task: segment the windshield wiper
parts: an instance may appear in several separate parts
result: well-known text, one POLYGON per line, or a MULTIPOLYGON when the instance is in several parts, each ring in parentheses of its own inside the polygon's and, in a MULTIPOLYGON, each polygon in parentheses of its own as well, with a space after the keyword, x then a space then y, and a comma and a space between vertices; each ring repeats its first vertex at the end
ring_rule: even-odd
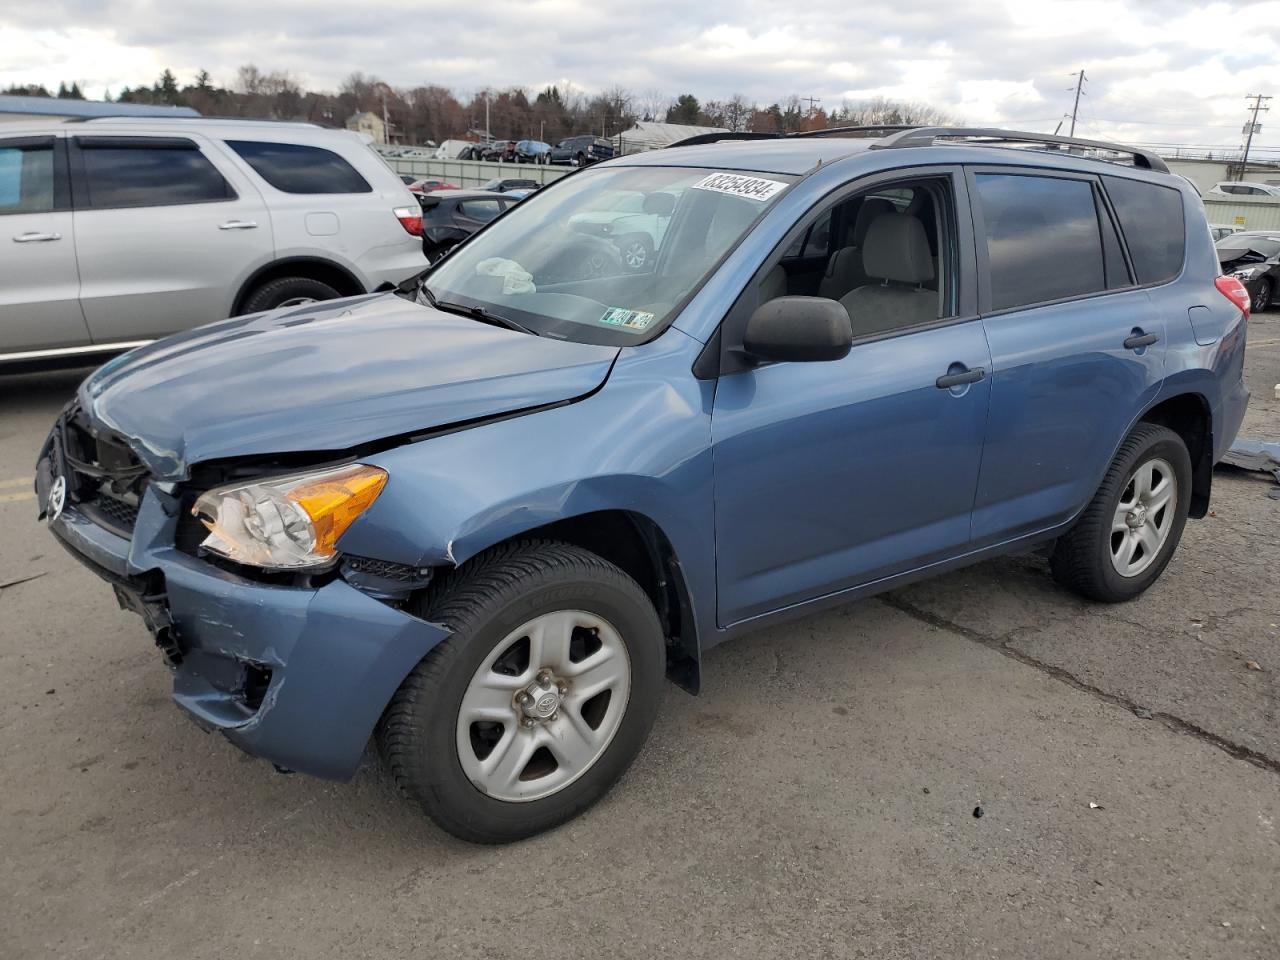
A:
POLYGON ((535 336, 540 336, 536 331, 510 318, 494 313, 479 305, 469 306, 455 302, 439 300, 424 282, 419 288, 432 307, 439 310, 469 317, 492 325, 535 336))

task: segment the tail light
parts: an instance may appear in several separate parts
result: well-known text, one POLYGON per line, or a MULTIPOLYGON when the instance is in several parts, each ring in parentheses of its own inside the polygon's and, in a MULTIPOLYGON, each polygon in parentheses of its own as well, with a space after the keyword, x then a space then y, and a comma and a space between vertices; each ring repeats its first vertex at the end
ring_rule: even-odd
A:
POLYGON ((406 232, 412 236, 419 237, 423 236, 423 220, 421 208, 415 209, 407 207, 399 207, 392 211, 406 232))
POLYGON ((1250 316, 1251 298, 1249 293, 1244 285, 1238 278, 1230 276, 1218 276, 1215 281, 1216 288, 1242 312, 1246 319, 1250 316))

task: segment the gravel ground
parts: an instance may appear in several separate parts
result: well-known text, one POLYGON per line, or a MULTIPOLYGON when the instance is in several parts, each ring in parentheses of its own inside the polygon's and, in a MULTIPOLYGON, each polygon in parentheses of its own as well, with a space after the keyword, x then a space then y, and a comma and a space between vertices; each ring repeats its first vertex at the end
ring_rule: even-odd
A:
MULTIPOLYGON (((372 766, 347 785, 279 775, 187 722, 169 702, 167 676, 137 618, 117 610, 108 589, 66 555, 36 522, 27 484, 37 445, 82 371, 0 378, 0 755, 4 758, 0 813, 0 955, 7 957, 352 957, 392 955, 614 957, 1250 957, 1280 957, 1280 507, 1263 476, 1219 471, 1211 517, 1189 524, 1176 560, 1147 596, 1118 608, 1089 605, 1055 588, 1038 558, 1005 558, 759 634, 709 653, 699 699, 669 688, 653 738, 633 770, 603 804, 563 829, 511 848, 478 848, 454 841, 423 820, 372 766)), ((1280 441, 1280 313, 1253 319, 1247 371, 1254 398, 1241 435, 1280 441)))

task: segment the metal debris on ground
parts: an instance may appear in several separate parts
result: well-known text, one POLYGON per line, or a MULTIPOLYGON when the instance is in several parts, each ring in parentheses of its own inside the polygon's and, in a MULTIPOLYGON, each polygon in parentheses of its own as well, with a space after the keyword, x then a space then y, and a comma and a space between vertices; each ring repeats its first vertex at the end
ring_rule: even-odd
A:
POLYGON ((1094 810, 1105 809, 1102 805, 1095 802, 1089 801, 1089 809, 1094 810))
MULTIPOLYGON (((1268 473, 1280 484, 1280 443, 1275 443, 1241 438, 1237 438, 1219 463, 1249 471, 1268 473)), ((1269 491, 1268 496, 1273 499, 1280 499, 1280 486, 1269 491)))
POLYGON ((1248 660, 1245 665, 1247 669, 1261 672, 1262 668, 1258 662, 1253 660, 1248 660))

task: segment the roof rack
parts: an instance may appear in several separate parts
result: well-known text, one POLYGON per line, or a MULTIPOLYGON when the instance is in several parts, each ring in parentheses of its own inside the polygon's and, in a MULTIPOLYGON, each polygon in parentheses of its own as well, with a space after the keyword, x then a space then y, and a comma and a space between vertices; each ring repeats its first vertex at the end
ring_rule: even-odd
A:
POLYGON ((919 129, 919 125, 897 124, 881 124, 877 125, 854 125, 824 128, 816 130, 796 132, 786 135, 792 137, 804 137, 847 136, 877 138, 913 130, 919 129))
POLYGON ((64 123, 92 123, 102 121, 136 121, 147 122, 160 121, 164 122, 181 121, 189 122, 196 121, 212 121, 225 123, 268 124, 316 127, 320 126, 313 121, 297 120, 281 120, 270 118, 222 116, 218 115, 142 115, 123 113, 98 116, 65 118, 64 123))
POLYGON ((844 136, 857 135, 869 137, 879 137, 916 128, 908 125, 866 125, 825 128, 820 130, 796 132, 787 134, 764 132, 718 132, 695 135, 667 145, 669 147, 680 147, 734 140, 752 140, 785 139, 800 137, 844 136))
POLYGON ((678 141, 668 144, 666 148, 692 146, 729 140, 749 140, 778 139, 782 135, 775 133, 768 133, 736 132, 726 131, 700 134, 688 137, 678 141))
POLYGON ((991 128, 941 127, 910 127, 899 131, 872 145, 872 149, 883 149, 930 146, 938 139, 965 139, 985 144, 1040 144, 1065 148, 1075 147, 1102 152, 1116 153, 1131 156, 1135 167, 1166 173, 1170 171, 1163 159, 1153 152, 1115 143, 1054 135, 1003 130, 991 128))

